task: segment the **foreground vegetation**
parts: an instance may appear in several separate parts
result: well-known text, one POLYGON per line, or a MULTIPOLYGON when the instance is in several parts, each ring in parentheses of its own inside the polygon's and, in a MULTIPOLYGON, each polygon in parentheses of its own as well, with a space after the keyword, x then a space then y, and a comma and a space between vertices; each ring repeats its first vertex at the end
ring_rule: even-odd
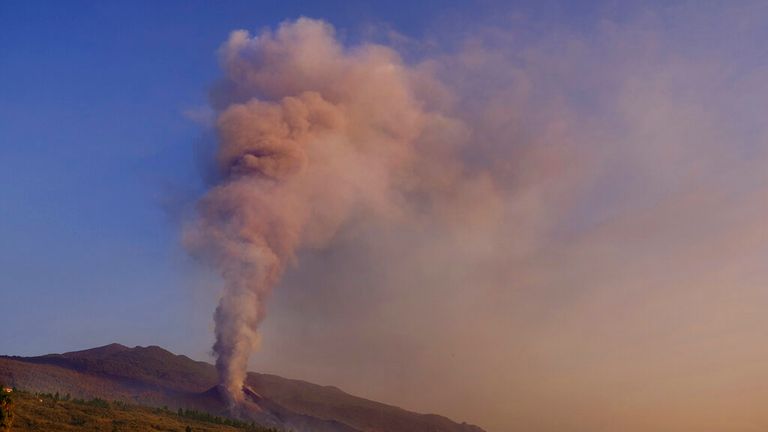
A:
POLYGON ((9 431, 12 426, 15 414, 14 409, 14 405, 13 398, 7 392, 5 386, 0 385, 0 431, 9 431))
POLYGON ((155 408, 143 406, 131 405, 118 401, 107 401, 99 399, 84 400, 72 399, 67 395, 31 393, 17 390, 8 396, 12 400, 13 420, 12 426, 9 430, 15 432, 38 431, 95 431, 118 432, 160 431, 177 432, 278 432, 277 430, 264 428, 256 425, 196 411, 184 410, 173 412, 165 408, 155 408))

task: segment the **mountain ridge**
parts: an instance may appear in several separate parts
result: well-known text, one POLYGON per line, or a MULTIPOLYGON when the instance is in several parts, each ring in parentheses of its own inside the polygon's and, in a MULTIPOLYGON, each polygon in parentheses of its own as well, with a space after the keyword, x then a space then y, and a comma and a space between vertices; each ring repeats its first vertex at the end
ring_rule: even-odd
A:
MULTIPOLYGON (((201 409, 220 414, 228 410, 222 398, 216 396, 217 374, 213 365, 176 354, 155 345, 130 347, 114 343, 98 347, 59 354, 48 354, 34 357, 0 356, 0 381, 33 391, 65 392, 82 397, 97 397, 160 406, 201 409)), ((289 427, 300 432, 485 432, 477 426, 456 422, 436 414, 420 414, 395 406, 357 397, 333 386, 324 386, 300 380, 285 378, 275 375, 249 372, 246 381, 247 389, 257 396, 251 395, 252 409, 245 415, 250 419, 269 426, 289 427)))

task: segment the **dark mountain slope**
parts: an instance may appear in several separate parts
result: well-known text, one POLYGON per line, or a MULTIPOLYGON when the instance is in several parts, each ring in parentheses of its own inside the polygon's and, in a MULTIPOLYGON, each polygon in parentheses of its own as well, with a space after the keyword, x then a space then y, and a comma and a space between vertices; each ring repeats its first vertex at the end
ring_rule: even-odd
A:
POLYGON ((457 424, 447 418, 438 415, 418 414, 393 406, 350 395, 333 386, 322 386, 302 381, 283 378, 276 375, 249 373, 247 383, 263 396, 295 412, 325 419, 342 419, 346 423, 364 431, 390 431, 405 432, 440 431, 482 432, 481 427, 465 424, 457 424))
POLYGON ((62 354, 54 354, 20 359, 28 362, 55 365, 93 375, 110 377, 176 391, 198 392, 206 390, 215 384, 217 379, 215 368, 208 363, 194 361, 183 355, 175 355, 159 347, 155 346, 129 348, 119 344, 112 344, 102 347, 62 354))
MULTIPOLYGON (((226 413, 226 407, 216 388, 216 370, 211 364, 195 361, 185 356, 173 354, 157 346, 129 348, 116 343, 102 347, 63 354, 52 354, 36 357, 0 357, 0 381, 33 391, 70 393, 73 397, 115 399, 158 406, 166 405, 172 408, 195 408, 218 414, 226 413)), ((298 431, 327 432, 483 432, 479 427, 465 424, 458 424, 442 416, 418 414, 396 407, 353 396, 333 387, 323 386, 266 374, 248 373, 246 394, 253 408, 246 416, 267 425, 289 427, 298 431)))

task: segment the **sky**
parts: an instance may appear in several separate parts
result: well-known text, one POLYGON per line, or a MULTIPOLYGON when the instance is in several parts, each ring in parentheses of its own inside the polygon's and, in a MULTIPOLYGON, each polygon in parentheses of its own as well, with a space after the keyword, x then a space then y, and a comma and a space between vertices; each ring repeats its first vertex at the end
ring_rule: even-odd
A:
POLYGON ((214 338, 213 312, 221 293, 221 279, 184 244, 196 203, 217 181, 211 169, 219 113, 253 93, 271 103, 299 88, 325 94, 338 86, 355 89, 341 105, 359 103, 364 128, 384 127, 369 119, 402 108, 388 97, 401 91, 426 123, 409 169, 419 174, 416 191, 365 189, 385 201, 344 220, 329 239, 299 248, 268 303, 260 350, 251 357, 250 368, 337 386, 355 394, 480 425, 490 431, 750 431, 768 428, 763 402, 768 395, 766 357, 768 254, 768 133, 765 121, 768 102, 768 8, 759 2, 307 2, 65 2, 0 1, 0 291, 3 307, 0 354, 31 355, 69 351, 117 342, 131 346, 153 344, 209 362, 214 338), (341 47, 333 61, 367 76, 380 64, 359 54, 372 47, 404 77, 390 88, 377 81, 348 82, 318 72, 316 63, 280 63, 305 47, 341 47), (244 51, 224 59, 218 52, 239 29, 249 30, 254 46, 269 38, 288 55, 262 64, 244 51), (237 67, 282 77, 299 70, 299 84, 238 82, 237 67), (240 93, 221 98, 216 89, 224 81, 244 86, 240 93))

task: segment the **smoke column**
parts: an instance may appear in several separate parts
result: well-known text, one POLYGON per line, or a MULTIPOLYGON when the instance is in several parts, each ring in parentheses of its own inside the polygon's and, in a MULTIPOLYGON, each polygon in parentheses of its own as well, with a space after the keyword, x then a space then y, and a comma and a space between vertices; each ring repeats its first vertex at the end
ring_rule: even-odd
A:
POLYGON ((253 37, 244 31, 234 31, 220 51, 225 77, 212 93, 218 139, 216 161, 221 178, 198 203, 199 219, 186 232, 186 242, 216 268, 224 280, 223 293, 215 313, 216 342, 213 348, 221 382, 232 406, 240 402, 249 356, 258 347, 260 322, 265 318, 265 303, 299 248, 317 248, 326 245, 346 222, 353 220, 398 220, 407 210, 408 196, 418 196, 422 205, 434 190, 446 190, 460 174, 448 140, 441 141, 440 151, 434 151, 440 135, 463 136, 461 123, 426 107, 436 102, 418 99, 418 89, 425 86, 433 90, 440 85, 426 73, 404 65, 398 55, 389 48, 368 43, 348 50, 336 41, 332 27, 321 21, 299 19, 253 37))

